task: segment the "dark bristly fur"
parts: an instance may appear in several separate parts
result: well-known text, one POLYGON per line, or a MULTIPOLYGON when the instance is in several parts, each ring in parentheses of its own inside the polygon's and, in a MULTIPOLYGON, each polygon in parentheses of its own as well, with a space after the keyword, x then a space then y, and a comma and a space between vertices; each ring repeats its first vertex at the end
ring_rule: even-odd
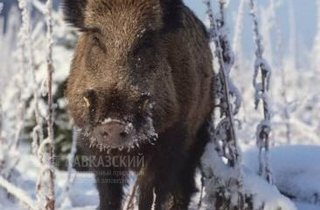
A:
POLYGON ((62 6, 65 15, 66 21, 70 23, 74 26, 80 28, 82 25, 83 27, 84 19, 84 15, 85 9, 87 2, 87 0, 65 0, 62 6))
MULTIPOLYGON (((207 130, 209 117, 213 107, 213 88, 212 56, 205 27, 185 5, 181 0, 64 0, 63 6, 66 20, 82 32, 77 45, 66 90, 69 112, 76 125, 84 130, 79 137, 79 149, 87 155, 114 157, 124 155, 134 156, 144 155, 144 166, 136 167, 131 166, 118 168, 114 164, 109 167, 98 166, 90 168, 95 174, 100 197, 100 210, 118 210, 122 209, 123 189, 130 169, 138 174, 139 198, 139 210, 150 210, 155 200, 155 210, 187 210, 192 195, 195 191, 194 175, 208 138, 207 130), (153 145, 141 138, 128 140, 123 147, 131 147, 120 151, 113 147, 105 151, 100 148, 109 147, 108 143, 99 143, 100 149, 92 143, 97 142, 96 131, 102 132, 106 125, 100 123, 106 119, 116 119, 116 128, 121 129, 122 124, 130 122, 134 133, 149 133, 145 130, 150 128, 150 117, 152 117, 154 128, 159 137, 153 145), (116 183, 111 180, 123 180, 116 183)), ((118 138, 112 138, 117 144, 118 138)))

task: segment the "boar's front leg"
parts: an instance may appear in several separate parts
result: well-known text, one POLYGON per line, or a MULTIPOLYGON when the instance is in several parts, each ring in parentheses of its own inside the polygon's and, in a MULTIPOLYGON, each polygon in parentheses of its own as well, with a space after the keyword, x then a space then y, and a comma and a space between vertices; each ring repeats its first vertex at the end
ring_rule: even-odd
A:
POLYGON ((99 208, 99 210, 121 210, 122 206, 123 192, 123 188, 126 183, 127 179, 127 171, 124 169, 119 168, 115 168, 109 167, 111 168, 104 168, 96 169, 95 172, 96 183, 99 194, 100 203, 99 208))
POLYGON ((150 153, 151 155, 139 176, 138 181, 140 191, 139 194, 139 210, 151 210, 153 205, 155 206, 155 210, 169 210, 173 204, 172 193, 175 183, 179 180, 179 175, 186 157, 184 144, 186 139, 185 134, 186 134, 185 129, 179 129, 175 128, 164 134, 159 136, 158 143, 150 153))
MULTIPOLYGON (((143 175, 139 176, 138 180, 139 188, 139 210, 151 210, 154 205, 154 210, 180 210, 181 203, 174 202, 179 199, 174 196, 181 194, 174 192, 175 188, 175 183, 180 182, 179 177, 176 175, 180 174, 180 164, 175 159, 171 159, 173 164, 168 164, 175 167, 151 167, 147 169, 143 172, 143 175), (179 206, 179 209, 173 209, 178 206, 179 206)), ((153 163, 153 166, 158 164, 153 163)))
MULTIPOLYGON (((144 174, 143 174, 139 176, 138 177, 139 193, 138 197, 139 203, 139 210, 151 210, 153 205, 154 197, 154 191, 155 187, 154 182, 154 177, 149 174, 147 176, 144 174)), ((144 172, 142 173, 147 173, 145 172, 144 172)))
POLYGON ((209 128, 211 127, 210 122, 212 121, 207 120, 199 130, 196 139, 193 141, 195 142, 189 151, 185 162, 183 168, 180 173, 179 178, 175 184, 175 188, 173 192, 173 205, 167 210, 187 210, 192 196, 197 190, 195 180, 196 169, 200 166, 201 158, 207 144, 210 140, 209 128))

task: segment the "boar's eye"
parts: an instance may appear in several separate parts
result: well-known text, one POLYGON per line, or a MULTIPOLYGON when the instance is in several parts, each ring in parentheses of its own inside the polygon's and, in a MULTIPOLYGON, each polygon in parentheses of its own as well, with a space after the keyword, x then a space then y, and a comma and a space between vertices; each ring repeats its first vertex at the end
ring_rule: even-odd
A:
POLYGON ((103 51, 104 53, 106 52, 106 48, 105 44, 101 41, 100 35, 96 34, 92 34, 91 39, 92 37, 93 44, 103 51))
POLYGON ((133 54, 136 55, 140 53, 143 49, 149 49, 153 47, 154 42, 153 38, 154 40, 154 32, 146 32, 137 42, 133 50, 133 54))
POLYGON ((81 32, 86 33, 90 38, 94 46, 96 46, 104 52, 106 52, 106 47, 102 40, 102 33, 100 29, 96 27, 82 27, 81 30, 81 32))

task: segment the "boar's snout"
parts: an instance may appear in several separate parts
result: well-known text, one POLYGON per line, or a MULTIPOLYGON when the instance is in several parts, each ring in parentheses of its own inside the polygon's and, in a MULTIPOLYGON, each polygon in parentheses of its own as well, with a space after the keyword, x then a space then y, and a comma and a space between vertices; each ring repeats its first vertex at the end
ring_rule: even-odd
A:
POLYGON ((97 143, 101 145, 107 145, 114 148, 117 147, 121 147, 127 145, 130 141, 132 139, 130 139, 133 134, 133 129, 130 129, 126 123, 123 123, 119 121, 111 121, 102 124, 95 127, 93 131, 93 134, 96 139, 97 143))
MULTIPOLYGON (((154 104, 149 93, 136 93, 125 90, 121 91, 117 90, 101 89, 90 89, 85 91, 81 95, 83 98, 81 107, 82 107, 83 124, 78 123, 79 128, 83 128, 86 136, 90 137, 90 147, 94 147, 103 151, 107 150, 108 151, 115 149, 121 150, 124 149, 130 150, 140 147, 141 144, 149 143, 154 144, 157 139, 157 134, 154 127, 152 112, 154 104)), ((74 110, 80 104, 78 103, 73 103, 68 107, 74 110)))

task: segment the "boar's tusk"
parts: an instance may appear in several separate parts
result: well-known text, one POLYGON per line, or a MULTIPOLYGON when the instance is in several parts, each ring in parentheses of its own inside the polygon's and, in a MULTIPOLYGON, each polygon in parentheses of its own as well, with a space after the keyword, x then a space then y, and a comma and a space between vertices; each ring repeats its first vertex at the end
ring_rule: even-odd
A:
POLYGON ((86 107, 89 108, 90 107, 90 103, 88 99, 89 98, 83 97, 84 100, 86 104, 86 107))

